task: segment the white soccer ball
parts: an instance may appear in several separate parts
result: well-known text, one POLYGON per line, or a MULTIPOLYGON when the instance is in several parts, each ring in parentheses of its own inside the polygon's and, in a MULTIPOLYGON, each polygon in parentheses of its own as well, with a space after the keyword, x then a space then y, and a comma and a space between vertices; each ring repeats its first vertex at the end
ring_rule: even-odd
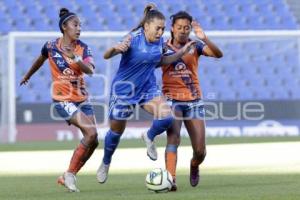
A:
POLYGON ((166 192, 170 191, 171 187, 172 187, 173 179, 171 175, 166 169, 157 168, 152 170, 146 175, 146 177, 145 184, 148 189, 155 192, 166 192))

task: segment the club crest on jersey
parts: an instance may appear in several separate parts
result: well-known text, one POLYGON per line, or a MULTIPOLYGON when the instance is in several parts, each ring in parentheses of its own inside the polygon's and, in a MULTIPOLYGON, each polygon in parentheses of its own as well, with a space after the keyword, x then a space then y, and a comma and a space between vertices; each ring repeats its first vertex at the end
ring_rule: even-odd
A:
POLYGON ((74 75, 74 71, 72 70, 73 69, 67 68, 63 70, 63 74, 66 75, 74 75))
POLYGON ((186 67, 185 63, 181 62, 179 62, 175 65, 174 69, 177 71, 181 70, 185 70, 186 68, 186 67))

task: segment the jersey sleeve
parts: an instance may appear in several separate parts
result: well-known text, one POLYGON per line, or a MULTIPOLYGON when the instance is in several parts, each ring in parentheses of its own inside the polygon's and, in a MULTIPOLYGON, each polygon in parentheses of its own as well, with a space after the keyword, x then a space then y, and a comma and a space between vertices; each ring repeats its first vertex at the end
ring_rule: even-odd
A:
POLYGON ((203 48, 204 48, 206 44, 201 41, 197 41, 196 43, 196 47, 198 54, 198 55, 202 55, 203 53, 203 48))
POLYGON ((83 57, 82 58, 84 63, 88 63, 93 65, 94 68, 95 66, 93 56, 92 51, 90 47, 86 46, 84 49, 83 53, 83 57))
POLYGON ((167 43, 165 41, 163 44, 162 52, 163 56, 166 56, 168 49, 167 43))
POLYGON ((49 42, 46 42, 43 46, 41 50, 41 55, 43 55, 43 56, 48 58, 48 51, 50 50, 48 48, 49 44, 48 46, 49 42))
POLYGON ((130 33, 126 35, 118 42, 120 43, 125 42, 123 41, 129 40, 129 44, 130 44, 128 49, 132 47, 133 43, 133 35, 134 34, 130 33))

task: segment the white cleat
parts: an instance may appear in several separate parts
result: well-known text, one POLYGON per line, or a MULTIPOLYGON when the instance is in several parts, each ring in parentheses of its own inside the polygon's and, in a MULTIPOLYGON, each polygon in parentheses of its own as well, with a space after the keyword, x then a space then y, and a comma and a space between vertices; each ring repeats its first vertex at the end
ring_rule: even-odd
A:
POLYGON ((110 164, 107 165, 102 162, 97 171, 97 178, 98 182, 102 184, 103 183, 105 183, 108 177, 108 173, 110 165, 110 164))
POLYGON ((144 141, 147 147, 147 155, 150 159, 154 161, 157 160, 157 152, 156 147, 153 140, 152 142, 148 137, 147 132, 146 132, 142 134, 142 138, 144 141))
POLYGON ((76 186, 76 176, 73 174, 69 172, 65 172, 63 175, 58 178, 57 182, 62 185, 66 187, 69 191, 70 192, 80 192, 80 191, 76 186))

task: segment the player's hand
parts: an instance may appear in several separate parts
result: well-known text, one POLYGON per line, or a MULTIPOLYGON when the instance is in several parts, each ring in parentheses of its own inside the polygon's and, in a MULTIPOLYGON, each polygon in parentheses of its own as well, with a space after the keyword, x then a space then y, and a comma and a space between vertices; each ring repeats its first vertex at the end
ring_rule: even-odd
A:
POLYGON ((200 24, 196 21, 192 21, 192 27, 196 36, 201 40, 205 40, 207 37, 200 24))
POLYGON ((22 85, 26 85, 28 83, 29 79, 27 76, 24 76, 22 80, 20 82, 20 87, 22 85))
POLYGON ((130 43, 131 39, 130 35, 126 37, 121 43, 117 44, 114 48, 117 53, 123 53, 127 51, 130 46, 130 43))
POLYGON ((194 48, 194 47, 196 43, 196 41, 192 41, 194 40, 188 42, 188 44, 187 42, 183 48, 182 46, 182 50, 184 54, 188 52, 193 48, 194 48))

